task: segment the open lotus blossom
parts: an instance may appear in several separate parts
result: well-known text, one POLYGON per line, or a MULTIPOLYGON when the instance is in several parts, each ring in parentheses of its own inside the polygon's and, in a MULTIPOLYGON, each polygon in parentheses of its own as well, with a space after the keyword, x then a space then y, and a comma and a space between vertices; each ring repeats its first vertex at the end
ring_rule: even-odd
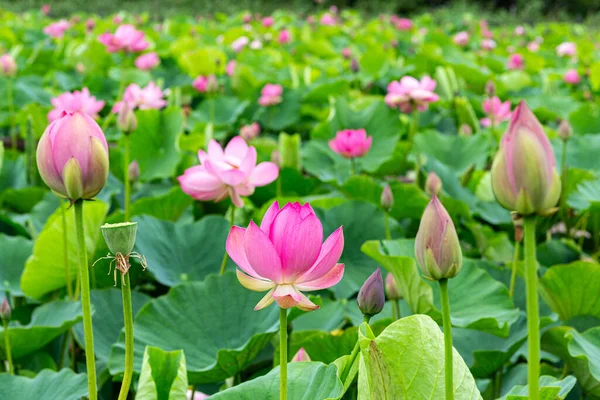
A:
POLYGON ((271 27, 274 23, 274 18, 270 16, 267 16, 262 19, 262 25, 265 27, 271 27))
POLYGON ((408 31, 412 29, 413 28, 413 24, 412 20, 405 18, 398 18, 394 23, 397 29, 403 31, 408 31))
POLYGON ((159 65, 160 63, 160 59, 156 52, 151 52, 149 53, 143 54, 137 57, 135 61, 135 65, 138 69, 143 70, 150 70, 159 65))
POLYGON ((3 76, 14 76, 16 73, 17 69, 17 65, 15 60, 10 54, 6 53, 1 56, 0 57, 0 62, 1 72, 3 76))
POLYGON ((336 21, 334 16, 333 16, 329 13, 324 13, 320 20, 320 24, 323 25, 328 26, 332 26, 336 24, 336 21))
POLYGON ((211 140, 208 146, 208 152, 199 149, 198 155, 201 165, 188 168, 183 175, 178 177, 182 190, 189 195, 196 199, 205 201, 212 200, 218 202, 230 197, 235 206, 242 207, 244 203, 241 196, 248 196, 253 194, 256 187, 268 185, 276 179, 279 173, 279 169, 274 163, 268 162, 257 163, 257 156, 256 149, 248 145, 242 137, 236 136, 228 144, 224 150, 216 140, 211 140))
POLYGON ((243 286, 254 291, 269 291, 254 309, 258 310, 268 306, 274 301, 282 308, 287 309, 295 306, 302 310, 309 311, 320 308, 301 292, 320 290, 334 286, 343 278, 344 264, 338 263, 344 247, 343 228, 339 227, 322 244, 323 234, 323 226, 309 204, 289 203, 280 209, 277 200, 268 209, 259 228, 252 220, 247 229, 233 226, 227 239, 226 246, 227 252, 239 268, 237 272, 238 279, 243 286))
POLYGON ((564 74, 563 78, 566 83, 573 85, 579 84, 581 80, 581 78, 576 69, 570 69, 564 74))
POLYGON ((367 154, 372 145, 372 136, 367 136, 365 129, 348 129, 337 132, 337 133, 335 138, 329 141, 329 147, 335 152, 346 158, 352 158, 361 157, 367 154))
POLYGON ((279 32, 278 41, 281 44, 286 44, 290 42, 291 40, 291 35, 289 30, 285 29, 279 32))
POLYGON ((481 42, 481 48, 488 51, 492 50, 496 48, 496 42, 492 39, 488 39, 483 39, 481 42))
POLYGON ((202 93, 208 93, 216 91, 218 88, 218 83, 215 75, 209 75, 207 76, 199 76, 193 80, 192 86, 199 92, 202 93))
POLYGON ((511 104, 509 100, 502 102, 498 97, 494 96, 483 101, 482 107, 487 116, 486 118, 481 119, 481 125, 484 127, 489 127, 508 120, 511 118, 511 104))
POLYGON ((233 41, 231 45, 232 50, 237 53, 244 49, 250 42, 249 38, 245 36, 241 36, 233 41))
POLYGON ((518 54, 511 54, 507 63, 507 68, 511 70, 516 70, 523 69, 524 67, 524 59, 522 55, 518 54))
POLYGON ((87 87, 84 87, 81 91, 67 92, 51 99, 51 102, 54 107, 47 115, 49 122, 53 122, 62 116, 64 112, 72 112, 79 111, 85 113, 93 118, 97 118, 99 113, 105 105, 105 101, 98 100, 92 95, 87 87))
POLYGON ((283 87, 278 84, 266 84, 263 88, 261 92, 261 96, 258 101, 260 105, 265 107, 275 105, 281 103, 282 99, 283 87))
POLYGON ((563 57, 567 56, 571 57, 576 55, 577 51, 576 44, 572 42, 564 42, 562 43, 556 47, 556 52, 558 56, 563 57))
POLYGON ((405 76, 399 81, 392 81, 387 88, 388 93, 385 97, 385 101, 387 105, 393 108, 399 108, 402 112, 409 113, 415 108, 420 111, 424 111, 428 108, 428 104, 437 101, 440 97, 434 91, 437 85, 436 81, 427 76, 423 77, 420 81, 413 77, 409 76, 405 76))
POLYGON ((131 109, 159 109, 165 106, 167 103, 163 98, 164 95, 162 91, 154 82, 150 82, 143 90, 138 84, 130 84, 126 89, 123 96, 123 101, 117 102, 113 107, 112 112, 118 113, 122 106, 123 102, 127 103, 131 109))
POLYGON ((143 31, 138 31, 133 25, 125 24, 118 27, 114 34, 106 32, 98 37, 99 41, 106 46, 107 51, 111 53, 120 51, 131 52, 140 52, 146 49, 150 44, 145 40, 143 31))
POLYGON ((462 31, 454 35, 453 40, 456 45, 461 46, 465 46, 468 44, 469 40, 469 36, 468 32, 464 31, 462 31))
POLYGON ((49 36, 55 38, 63 38, 65 31, 69 29, 70 25, 68 21, 62 19, 49 25, 44 28, 43 32, 49 36))

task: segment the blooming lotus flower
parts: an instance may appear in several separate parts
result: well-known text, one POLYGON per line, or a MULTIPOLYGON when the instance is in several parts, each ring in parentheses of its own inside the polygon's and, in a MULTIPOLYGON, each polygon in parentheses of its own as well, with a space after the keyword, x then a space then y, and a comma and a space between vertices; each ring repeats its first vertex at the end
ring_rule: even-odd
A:
POLYGON ((415 255, 423 273, 426 278, 432 280, 439 280, 445 278, 451 278, 457 275, 461 268, 462 264, 462 252, 459 241, 452 219, 444 207, 435 195, 434 195, 426 208, 422 217, 417 235, 415 241, 415 255))
POLYGON ((491 172, 492 188, 498 202, 505 208, 523 215, 528 215, 536 213, 545 213, 555 206, 560 196, 561 188, 561 182, 555 166, 555 159, 552 147, 540 123, 524 102, 521 102, 514 112, 509 126, 500 143, 500 148, 495 157, 491 172))
POLYGON ((263 88, 261 92, 261 96, 258 101, 260 105, 265 107, 275 105, 281 103, 282 99, 283 87, 278 84, 266 84, 263 88))
POLYGON ((538 52, 540 48, 540 44, 538 42, 534 41, 528 43, 527 48, 530 52, 534 53, 538 52))
POLYGON ((283 45, 289 43, 291 40, 291 36, 290 32, 286 29, 285 29, 281 31, 280 30, 278 38, 278 42, 283 45))
POLYGON ((320 24, 326 26, 334 26, 336 23, 335 17, 334 17, 329 13, 324 13, 320 20, 320 24))
POLYGON ((581 80, 581 78, 576 69, 570 69, 564 74, 563 78, 566 83, 573 85, 579 84, 581 80))
POLYGON ((39 172, 43 180, 57 196, 69 198, 72 202, 81 199, 90 199, 97 195, 104 186, 107 180, 109 168, 108 147, 104 134, 94 119, 84 113, 77 111, 73 112, 65 112, 63 116, 51 123, 44 132, 38 144, 36 160, 39 172))
POLYGON ((396 28, 399 30, 404 31, 408 31, 412 29, 413 25, 413 24, 412 20, 405 18, 398 18, 395 23, 396 28))
POLYGON ((70 26, 69 22, 63 19, 60 20, 45 27, 43 30, 44 33, 53 38, 62 38, 64 35, 64 33, 70 26))
POLYGON ((329 141, 329 147, 335 152, 346 158, 355 158, 364 156, 370 149, 372 145, 372 136, 367 137, 366 129, 359 129, 355 130, 351 129, 345 129, 347 130, 338 131, 335 138, 329 141))
POLYGON ((514 31, 517 36, 523 36, 525 33, 525 28, 522 26, 517 26, 514 31))
POLYGON ((51 103, 55 108, 48 113, 47 115, 49 122, 53 122, 62 116, 63 112, 71 112, 80 111, 94 118, 98 118, 98 114, 104 106, 106 102, 97 100, 97 98, 91 95, 88 88, 84 87, 81 91, 66 92, 57 97, 51 98, 51 103))
POLYGON ((308 354, 304 348, 300 348, 296 354, 295 354, 291 360, 291 362, 310 362, 311 360, 310 356, 308 354))
POLYGON ((268 185, 277 178, 279 171, 278 167, 270 162, 263 162, 257 165, 256 160, 257 154, 255 148, 247 145, 242 137, 236 136, 228 143, 224 151, 216 140, 211 140, 208 146, 208 152, 199 149, 198 156, 201 164, 187 169, 182 176, 178 177, 182 190, 189 195, 198 200, 213 200, 217 202, 229 197, 237 207, 243 207, 243 201, 241 196, 248 196, 253 194, 256 187, 268 185))
POLYGON ((249 38, 245 36, 241 36, 232 42, 231 47, 233 51, 237 53, 239 52, 249 44, 249 38))
POLYGON ((433 92, 437 86, 436 82, 428 76, 423 77, 420 81, 413 77, 409 76, 405 76, 399 81, 392 81, 387 88, 388 93, 385 97, 385 101, 388 106, 394 108, 399 108, 402 112, 409 113, 415 108, 420 111, 424 111, 428 108, 428 104, 438 100, 439 96, 433 92))
POLYGON ((576 44, 572 42, 564 42, 562 43, 556 47, 556 52, 558 56, 562 57, 566 56, 570 56, 571 57, 576 55, 577 51, 576 44))
POLYGON ((463 46, 463 47, 467 45, 469 41, 469 36, 468 32, 464 31, 462 31, 454 35, 453 40, 455 44, 459 46, 463 46))
POLYGON ((0 57, 0 63, 2 75, 7 76, 13 76, 15 75, 17 70, 17 66, 16 62, 10 54, 6 53, 1 56, 0 57))
POLYGON ((345 265, 338 262, 343 250, 344 240, 342 227, 337 228, 322 244, 323 230, 321 223, 309 204, 289 203, 280 209, 277 200, 269 207, 259 228, 252 220, 247 229, 233 226, 227 239, 226 245, 227 253, 239 268, 236 272, 238 279, 243 286, 254 291, 269 291, 256 306, 255 310, 261 309, 276 301, 279 307, 286 309, 295 306, 302 310, 309 311, 320 308, 307 298, 302 292, 320 290, 334 286, 342 279, 345 265))
POLYGON ((192 85, 198 92, 203 93, 213 92, 217 90, 218 86, 218 83, 216 79, 215 75, 211 75, 207 76, 199 76, 193 81, 192 85))
POLYGON ((131 52, 140 52, 146 49, 150 45, 144 38, 144 32, 137 30, 134 26, 127 24, 118 27, 114 34, 110 33, 105 33, 97 37, 99 41, 106 46, 108 52, 112 53, 120 51, 131 52))
POLYGON ((240 135, 242 138, 248 142, 257 137, 260 133, 261 129, 260 125, 256 122, 254 122, 251 124, 242 126, 240 130, 240 135))
POLYGON ((262 18, 262 25, 265 27, 270 27, 274 24, 274 20, 273 17, 269 16, 262 18))
POLYGON ((485 50, 490 51, 496 48, 496 42, 492 39, 483 39, 481 42, 481 48, 485 50))
POLYGON ((151 52, 149 53, 143 54, 137 57, 135 61, 135 65, 138 69, 143 70, 150 70, 160 64, 160 59, 156 52, 151 52))
POLYGON ((139 109, 143 110, 148 109, 159 109, 165 106, 167 103, 163 98, 163 91, 151 81, 145 88, 142 88, 136 84, 130 84, 126 89, 123 96, 123 101, 117 102, 113 107, 112 112, 118 113, 122 106, 123 102, 127 103, 131 109, 139 109))
POLYGON ((484 111, 488 117, 481 119, 481 125, 485 127, 489 127, 505 121, 509 120, 512 114, 511 111, 511 105, 510 101, 501 102, 501 100, 496 96, 484 100, 482 105, 484 111))
POLYGON ((507 68, 511 70, 516 70, 523 69, 524 67, 524 59, 522 55, 518 54, 511 54, 507 63, 507 68))
POLYGON ((371 317, 378 314, 382 311, 385 304, 385 296, 383 278, 379 267, 375 272, 369 276, 360 289, 357 298, 357 304, 362 314, 368 317, 371 317))
POLYGON ((350 48, 347 47, 342 49, 342 55, 345 59, 349 59, 352 55, 350 48))

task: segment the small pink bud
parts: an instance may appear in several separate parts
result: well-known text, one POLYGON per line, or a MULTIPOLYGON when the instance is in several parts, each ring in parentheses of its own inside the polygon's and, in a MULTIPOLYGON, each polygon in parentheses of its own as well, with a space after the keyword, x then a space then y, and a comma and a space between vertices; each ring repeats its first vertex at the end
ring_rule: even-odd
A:
POLYGON ((138 180, 141 173, 139 163, 136 159, 129 164, 128 168, 128 172, 129 178, 132 183, 137 181, 138 180))
POLYGON ((442 186, 442 182, 438 175, 433 172, 433 171, 428 174, 427 179, 425 185, 425 189, 426 193, 430 196, 436 195, 437 196, 441 192, 442 186))
POLYGON ((391 273, 388 273, 385 280, 385 288, 388 299, 393 300, 398 300, 403 298, 399 288, 395 279, 391 273))
POLYGON ((0 63, 1 67, 2 75, 6 76, 11 77, 15 75, 17 70, 17 65, 14 59, 11 55, 6 53, 7 54, 3 54, 0 58, 0 63))
POLYGON ((124 101, 118 113, 117 124, 118 128, 125 134, 129 134, 133 132, 137 129, 137 119, 133 110, 130 104, 124 101))
POLYGON ((370 275, 362 286, 358 294, 357 301, 358 307, 364 316, 371 317, 380 313, 385 305, 385 299, 384 286, 380 268, 379 268, 371 275, 370 275))
POLYGON ((459 135, 464 136, 472 136, 473 132, 473 131, 470 125, 466 124, 461 124, 461 125, 459 128, 459 135))
POLYGON ((496 88, 494 83, 492 80, 488 80, 485 85, 485 92, 488 97, 494 97, 496 92, 496 88))
POLYGON ((569 120, 563 119, 565 120, 562 120, 558 128, 558 135, 561 139, 566 140, 567 140, 573 135, 572 128, 568 121, 569 120))
POLYGON ((386 185, 383 190, 380 199, 380 203, 383 209, 389 212, 392 208, 394 204, 394 198, 393 193, 390 186, 386 185))
POLYGON ((278 150, 274 150, 271 154, 271 162, 272 162, 278 166, 281 166, 281 155, 279 151, 278 150))
POLYGON ((296 354, 292 358, 291 362, 310 362, 311 360, 310 356, 308 354, 304 348, 300 348, 296 354))
POLYGON ((4 321, 9 321, 11 317, 12 310, 10 305, 6 297, 5 296, 0 306, 0 319, 4 321))

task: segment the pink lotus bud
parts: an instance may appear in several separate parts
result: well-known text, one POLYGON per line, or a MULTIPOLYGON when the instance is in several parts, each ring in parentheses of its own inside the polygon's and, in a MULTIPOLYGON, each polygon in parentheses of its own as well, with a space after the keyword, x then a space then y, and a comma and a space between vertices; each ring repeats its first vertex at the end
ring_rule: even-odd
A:
POLYGON ((360 66, 358 61, 356 58, 352 58, 350 66, 350 70, 354 73, 356 73, 360 70, 360 66))
POLYGON ((516 70, 523 69, 524 67, 524 59, 522 55, 518 54, 511 54, 507 63, 507 68, 511 70, 516 70))
MULTIPOLYGON (((459 135, 464 136, 472 136, 473 132, 473 131, 470 125, 466 124, 461 124, 461 125, 459 128, 459 135)), ((482 119, 482 124, 483 126, 483 121, 486 119, 482 119)))
POLYGON ((385 304, 385 297, 383 280, 380 268, 376 268, 378 269, 371 275, 366 280, 359 291, 357 298, 357 305, 364 316, 371 317, 378 314, 382 311, 385 304))
POLYGON ((561 181, 555 167, 555 159, 552 147, 540 123, 524 102, 521 102, 514 112, 509 126, 500 144, 500 148, 495 157, 491 171, 492 187, 497 200, 502 206, 510 211, 515 211, 522 215, 546 212, 556 205, 561 193, 561 181))
POLYGON ((270 158, 272 163, 273 163, 278 166, 281 167, 282 163, 281 156, 280 152, 277 150, 273 150, 273 151, 270 158))
POLYGON ((291 40, 291 36, 290 32, 286 29, 280 31, 278 38, 278 42, 283 45, 289 43, 291 40))
POLYGON ((456 45, 463 47, 467 45, 469 41, 469 36, 468 32, 464 31, 462 31, 454 35, 453 40, 456 45))
POLYGON ((515 29, 515 34, 518 36, 523 36, 525 33, 525 28, 522 26, 517 26, 515 29))
POLYGON ((72 202, 81 199, 90 199, 100 192, 107 180, 109 168, 108 148, 104 133, 92 117, 80 112, 66 112, 64 116, 54 121, 46 128, 38 144, 37 151, 37 166, 43 180, 57 196, 69 198, 72 202))
POLYGON ((232 77, 233 76, 235 72, 236 62, 235 60, 231 60, 227 63, 226 68, 226 74, 230 77, 232 77))
POLYGON ((95 27, 95 20, 92 18, 88 18, 85 23, 86 29, 87 32, 91 32, 95 27))
POLYGON ((383 190, 380 199, 380 203, 383 209, 389 212, 392 208, 394 204, 394 198, 393 193, 390 186, 386 185, 383 190))
POLYGON ((41 7, 41 11, 45 16, 49 15, 51 8, 50 4, 43 4, 41 7))
POLYGON ((247 13, 248 14, 244 14, 243 18, 243 22, 247 24, 248 23, 250 23, 252 19, 252 15, 247 13))
POLYGON ((352 54, 350 48, 346 47, 347 48, 342 49, 342 55, 345 59, 349 59, 350 58, 352 54))
POLYGON ((563 119, 559 125, 558 130, 558 135, 561 139, 566 140, 568 140, 573 135, 572 128, 568 121, 569 120, 563 119))
POLYGON ((137 119, 133 110, 133 108, 130 104, 125 102, 120 108, 117 119, 117 125, 120 130, 125 134, 129 134, 133 132, 137 129, 137 119))
POLYGON ((7 298, 5 296, 0 306, 0 319, 3 321, 9 321, 11 317, 12 310, 7 298))
POLYGON ((493 39, 489 38, 488 38, 481 40, 481 48, 484 50, 490 51, 496 48, 496 43, 493 39))
POLYGON ((273 17, 269 16, 262 18, 262 23, 264 27, 270 27, 274 24, 274 20, 273 17))
POLYGON ((581 80, 581 78, 576 69, 570 69, 564 74, 563 78, 566 83, 573 85, 579 84, 581 80))
POLYGON ((438 175, 434 172, 433 171, 428 174, 427 179, 425 185, 425 189, 426 193, 430 196, 437 196, 441 192, 442 186, 442 182, 438 175))
POLYGON ((2 75, 6 76, 11 77, 15 75, 17 70, 17 65, 14 59, 10 54, 6 53, 0 57, 0 63, 1 67, 2 75))
POLYGON ((329 147, 335 152, 346 158, 352 158, 361 157, 367 154, 372 145, 372 136, 367 136, 365 129, 346 129, 337 133, 335 138, 329 141, 329 147))
POLYGON ((296 354, 292 358, 291 362, 310 362, 311 360, 310 356, 308 354, 304 348, 300 348, 296 354))
POLYGON ((282 93, 283 95, 283 87, 278 84, 266 84, 263 88, 261 92, 261 96, 258 101, 259 105, 266 107, 275 105, 281 103, 283 100, 282 93))
POLYGON ((136 182, 138 180, 141 173, 139 163, 136 159, 129 164, 128 168, 128 172, 129 178, 132 183, 136 182))
POLYGON ((255 138, 259 135, 261 130, 260 126, 257 122, 253 122, 252 124, 242 126, 240 129, 240 135, 242 138, 248 142, 255 138))
POLYGON ((496 93, 496 88, 494 83, 493 80, 488 80, 485 85, 485 94, 489 97, 494 97, 496 93))
POLYGON ((135 61, 135 65, 138 69, 143 70, 150 70, 160 64, 160 59, 156 52, 151 52, 138 56, 135 61))
POLYGON ((399 300, 403 298, 399 288, 395 279, 391 273, 388 273, 385 280, 385 289, 388 299, 393 300, 399 300))
POLYGON ((218 83, 214 75, 210 75, 208 76, 200 76, 195 79, 192 84, 197 91, 201 93, 210 93, 216 91, 218 88, 218 83))
POLYGON ((415 254, 418 262, 425 277, 431 280, 439 280, 445 278, 452 278, 458 274, 462 265, 462 252, 459 241, 452 219, 444 207, 435 195, 434 195, 423 214, 415 241, 415 254))

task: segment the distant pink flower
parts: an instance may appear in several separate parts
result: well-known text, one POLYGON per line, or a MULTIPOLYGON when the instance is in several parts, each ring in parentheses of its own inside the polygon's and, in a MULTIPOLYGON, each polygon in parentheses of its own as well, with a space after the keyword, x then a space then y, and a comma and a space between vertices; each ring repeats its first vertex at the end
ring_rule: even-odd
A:
POLYGON ((247 36, 241 36, 232 42, 231 47, 233 51, 237 53, 244 49, 249 43, 250 42, 247 36))
POLYGON ((50 4, 43 4, 41 7, 41 11, 45 16, 49 15, 51 8, 50 4))
POLYGON ((292 358, 291 362, 310 362, 311 360, 310 356, 308 354, 304 348, 300 348, 296 354, 292 358))
POLYGON ((492 39, 483 39, 481 42, 481 47, 482 49, 490 51, 496 48, 496 42, 492 39))
POLYGON ((113 18, 113 23, 117 25, 121 24, 123 21, 123 17, 119 15, 115 15, 113 18))
POLYGON ((279 32, 278 41, 281 44, 286 44, 290 42, 291 40, 291 36, 290 32, 286 29, 283 30, 279 32))
POLYGON ((518 54, 511 54, 507 63, 507 68, 511 70, 519 70, 524 68, 524 59, 522 55, 518 54))
POLYGON ((243 286, 253 291, 269 291, 255 307, 256 311, 268 306, 274 301, 284 310, 295 306, 304 311, 310 311, 320 308, 301 292, 321 290, 334 286, 343 278, 344 264, 338 263, 344 247, 343 227, 339 227, 323 242, 323 227, 316 214, 309 204, 289 203, 280 209, 277 200, 268 209, 259 227, 252 220, 247 229, 236 226, 232 227, 226 242, 227 253, 238 267, 236 271, 238 279, 243 286))
POLYGON ((52 98, 51 102, 54 107, 47 115, 49 122, 52 122, 58 119, 62 116, 63 112, 67 112, 71 113, 77 111, 87 114, 93 118, 97 118, 99 113, 105 105, 105 101, 100 101, 91 95, 88 88, 84 87, 81 91, 66 92, 57 97, 52 98))
POLYGON ((224 150, 216 140, 211 140, 208 146, 208 152, 199 149, 198 154, 200 165, 189 168, 178 179, 183 191, 195 199, 204 201, 213 200, 217 202, 230 197, 235 206, 242 207, 244 203, 241 196, 249 196, 253 194, 256 187, 268 185, 276 179, 279 173, 278 167, 270 162, 257 163, 257 156, 256 149, 248 145, 242 137, 236 136, 228 144, 224 150))
POLYGON ((530 52, 534 53, 538 52, 540 48, 540 44, 536 41, 531 41, 533 42, 528 43, 527 48, 530 52))
POLYGON ((95 25, 96 24, 94 19, 90 18, 88 18, 85 23, 86 29, 87 32, 91 32, 94 29, 95 25))
POLYGON ((132 109, 138 108, 142 110, 149 109, 160 109, 168 103, 163 98, 163 92, 154 82, 150 82, 145 88, 142 88, 136 84, 132 83, 126 89, 123 96, 123 101, 118 102, 113 106, 112 113, 118 113, 124 101, 132 109))
POLYGON ((260 133, 261 129, 260 125, 256 122, 254 122, 251 124, 242 126, 240 129, 240 136, 245 140, 248 142, 257 137, 260 133))
POLYGON ((231 60, 227 63, 226 68, 226 74, 231 77, 234 75, 236 66, 236 62, 235 60, 231 60))
POLYGON ((409 76, 405 76, 399 81, 394 81, 389 84, 387 88, 388 93, 385 97, 385 101, 388 106, 394 108, 399 108, 402 112, 409 113, 415 108, 420 111, 425 111, 428 107, 429 103, 435 102, 439 100, 439 96, 433 92, 438 84, 428 76, 423 77, 420 81, 413 77, 409 76))
POLYGON ((42 31, 49 36, 55 38, 61 38, 64 36, 64 32, 70 28, 69 22, 63 19, 58 21, 47 26, 42 31))
POLYGON ((564 74, 563 78, 566 83, 574 85, 579 84, 581 80, 581 78, 576 69, 570 69, 564 74))
POLYGON ((160 59, 156 52, 151 52, 149 53, 143 54, 137 57, 135 61, 135 65, 138 69, 143 70, 150 70, 160 64, 160 59))
POLYGON ((145 40, 143 31, 137 30, 134 26, 127 24, 118 27, 114 34, 110 33, 105 33, 97 37, 99 41, 106 46, 108 52, 112 53, 120 51, 131 52, 140 52, 146 49, 150 44, 145 40))
POLYGON ((346 129, 337 132, 335 138, 329 141, 329 147, 335 152, 345 158, 354 158, 361 157, 367 154, 372 145, 372 136, 367 136, 365 129, 346 129))
POLYGON ((413 24, 412 20, 405 18, 399 18, 395 21, 395 25, 398 30, 404 31, 408 31, 412 29, 413 28, 413 24))
POLYGON ((525 28, 522 26, 517 26, 514 31, 517 36, 523 36, 525 33, 525 28))
POLYGON ((483 101, 482 106, 484 111, 488 117, 481 119, 481 125, 485 127, 489 127, 508 120, 512 117, 511 109, 511 105, 510 101, 501 102, 500 98, 496 97, 489 98, 483 101))
POLYGON ((562 57, 567 56, 571 57, 576 55, 577 51, 576 44, 572 42, 564 42, 562 43, 556 47, 556 52, 558 56, 562 57))
POLYGON ((333 17, 330 13, 326 13, 324 14, 323 14, 320 20, 320 24, 322 25, 329 26, 334 26, 336 23, 335 17, 333 17))
POLYGON ((218 87, 218 83, 216 79, 215 75, 209 75, 207 76, 199 76, 193 81, 192 85, 197 91, 201 93, 214 92, 218 87))
POLYGON ((352 54, 350 48, 347 47, 342 49, 342 55, 345 59, 349 59, 350 58, 352 54))
POLYGON ((489 30, 488 24, 486 20, 481 20, 480 23, 480 28, 481 34, 484 38, 489 39, 490 39, 493 37, 493 33, 489 30))
POLYGON ((6 53, 0 56, 1 75, 5 76, 13 76, 16 74, 17 70, 17 65, 15 60, 10 54, 6 53))
POLYGON ((201 392, 198 391, 188 390, 187 395, 188 400, 205 400, 209 398, 210 396, 201 392))
POLYGON ((263 45, 261 41, 257 39, 256 39, 251 42, 249 47, 254 50, 262 49, 263 45))
POLYGON ((273 17, 269 16, 262 18, 262 25, 265 27, 270 27, 274 24, 274 20, 273 17))
POLYGON ((243 22, 247 24, 247 23, 251 22, 252 18, 252 15, 250 14, 244 14, 243 18, 243 22))
POLYGON ((263 88, 261 92, 261 96, 258 101, 260 105, 265 107, 275 105, 281 103, 282 99, 283 87, 278 84, 266 84, 263 88))
POLYGON ((469 42, 469 36, 468 32, 464 31, 462 31, 454 35, 453 40, 456 45, 465 47, 469 42))

